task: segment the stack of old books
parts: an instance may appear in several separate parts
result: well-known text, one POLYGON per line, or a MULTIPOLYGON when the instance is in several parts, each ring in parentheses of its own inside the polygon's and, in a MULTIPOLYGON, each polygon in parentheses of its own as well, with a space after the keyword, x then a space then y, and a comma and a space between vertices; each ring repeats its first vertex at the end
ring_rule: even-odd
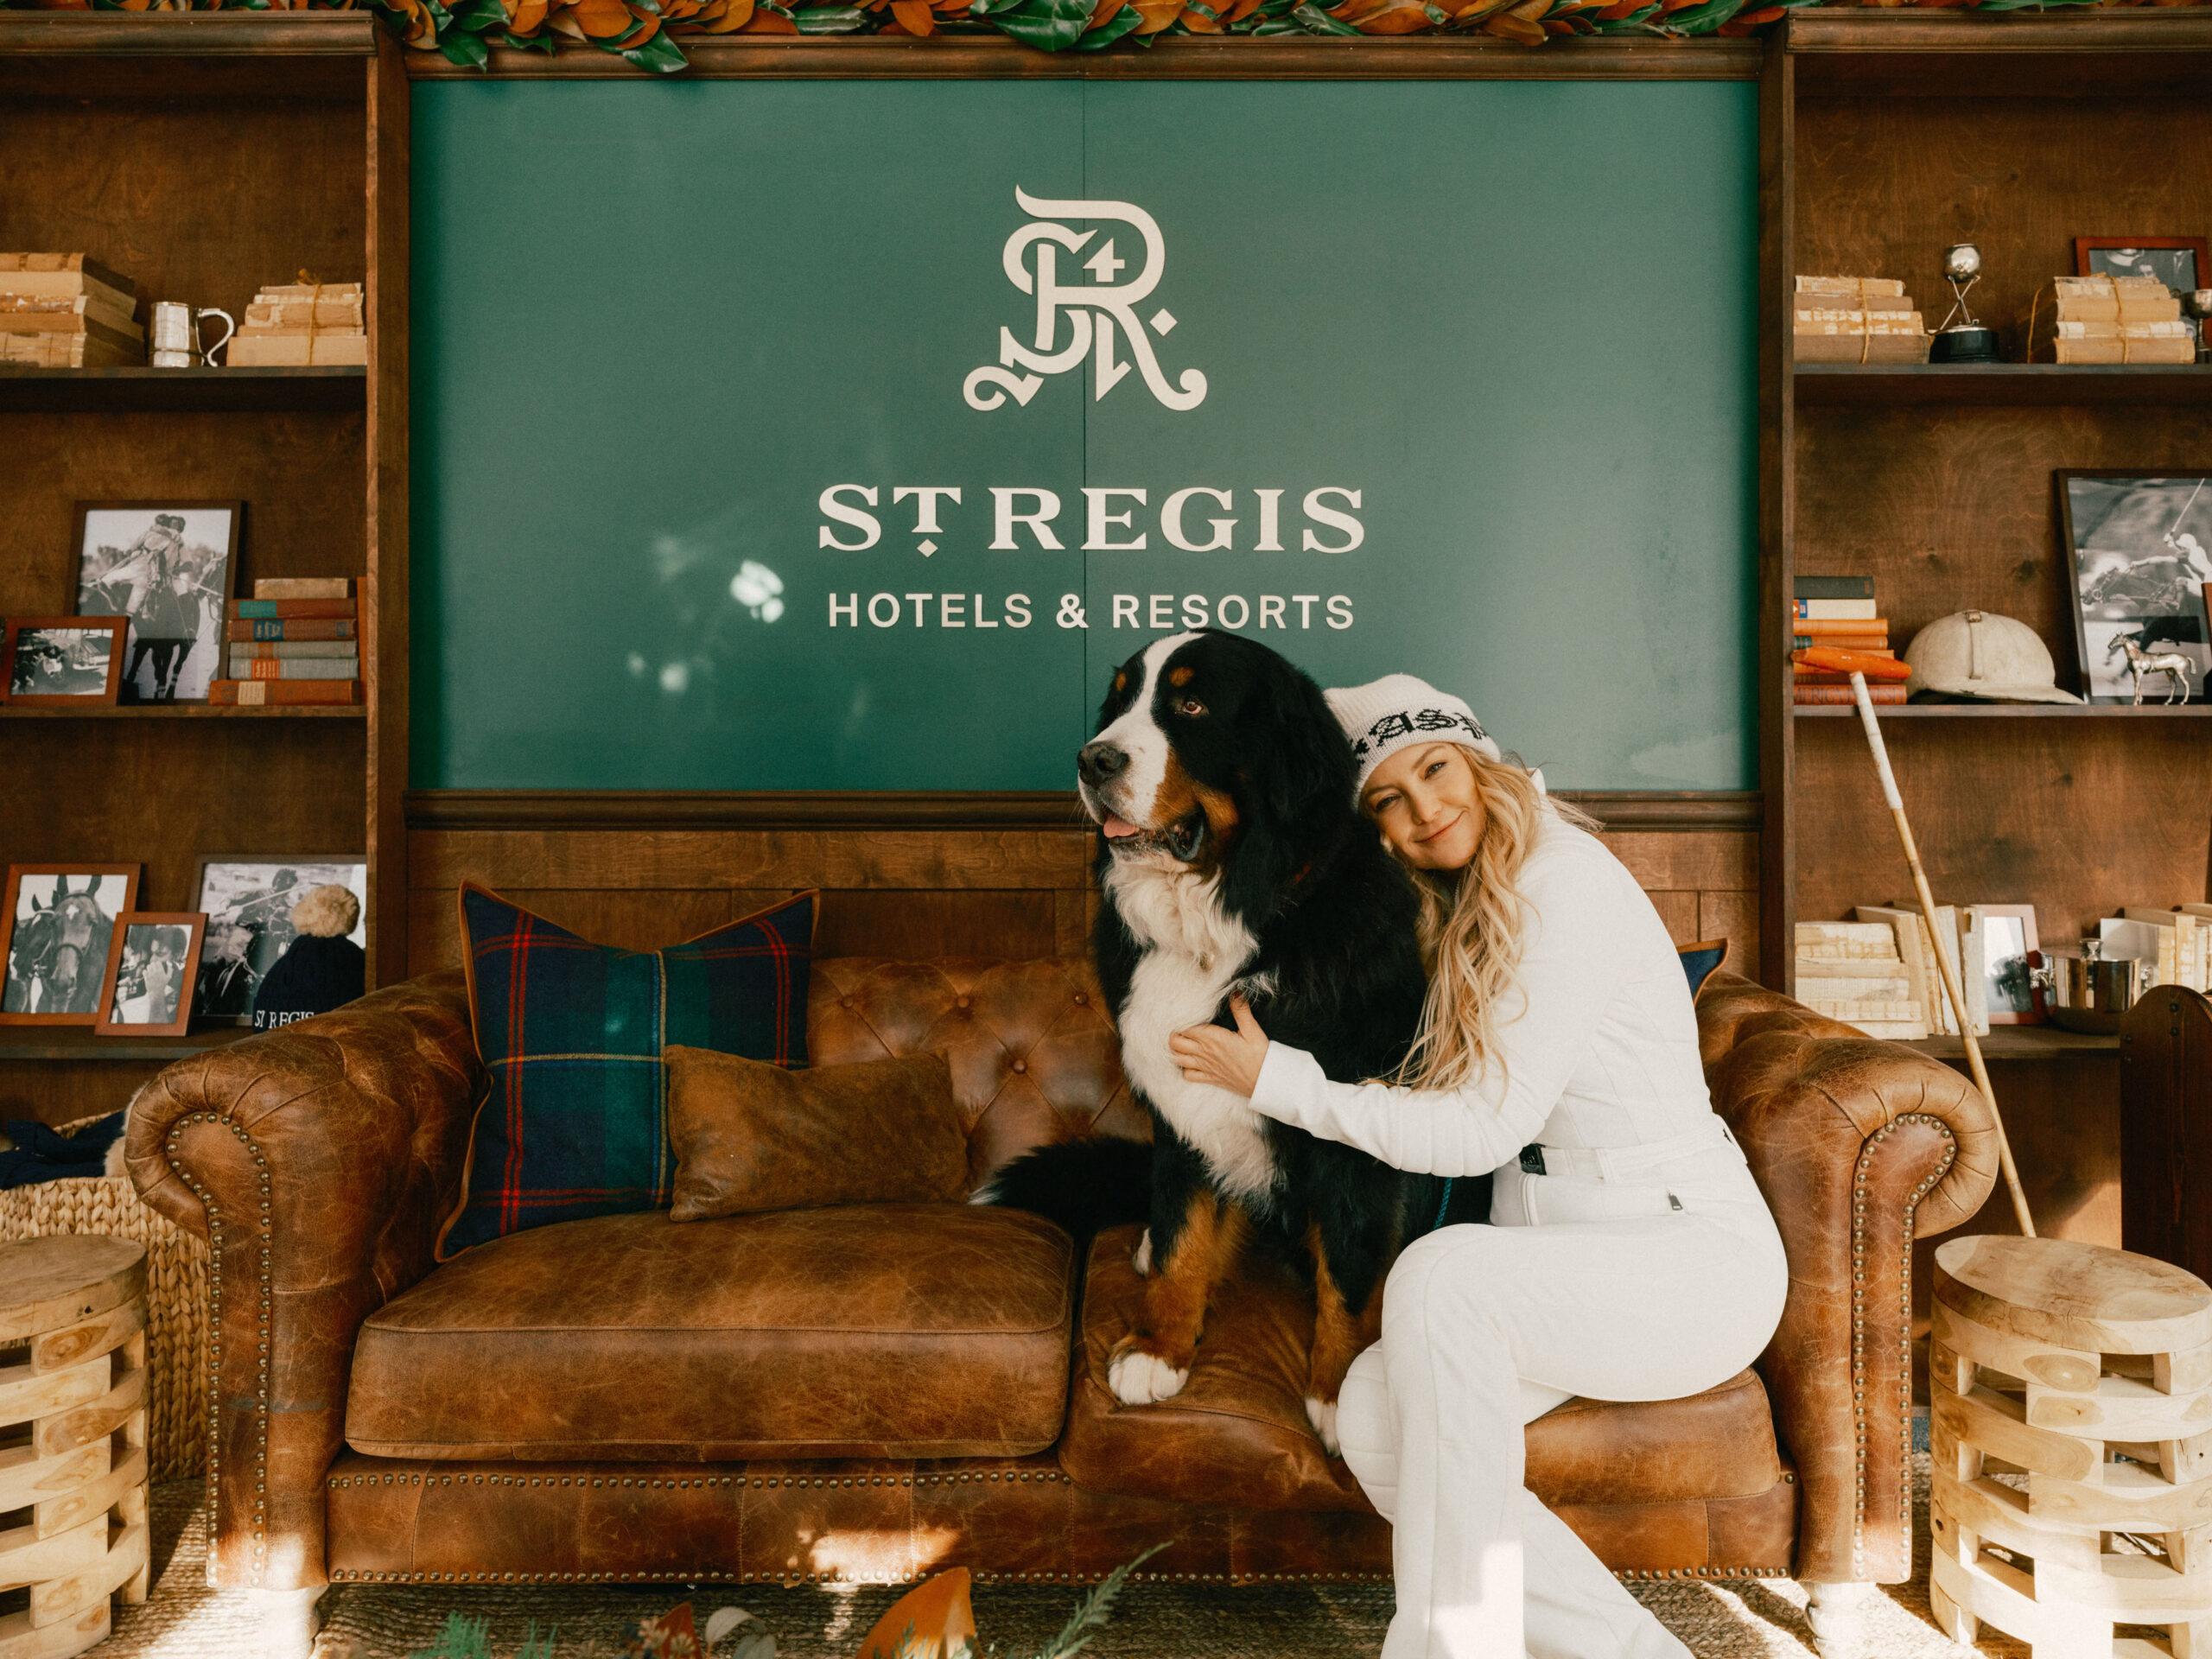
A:
POLYGON ((1909 670, 1891 648, 1887 620, 1879 616, 1871 576, 1812 575, 1795 577, 1791 606, 1793 699, 1796 704, 1853 703, 1849 676, 1854 666, 1867 677, 1870 698, 1877 704, 1904 702, 1909 670))
POLYGON ((362 700, 357 603, 350 578, 304 578, 256 581, 253 599, 232 601, 227 633, 229 677, 212 682, 209 698, 217 704, 261 706, 356 703, 362 700))
POLYGON ((77 368, 141 365, 146 362, 143 327, 136 319, 137 296, 131 282, 81 254, 0 253, 0 365, 77 368))
POLYGON ((2152 276, 2094 276, 2056 278, 2057 317, 2054 360, 2060 364, 2188 364, 2195 362, 2196 342, 2194 324, 2182 315, 2179 296, 2152 276))
POLYGON ((1897 930, 1885 921, 1798 922, 1795 936, 1797 999, 1818 1014, 1850 1024, 1869 1036, 1896 1039, 1923 1039, 1929 1033, 1923 1006, 1914 994, 1897 930))
POLYGON ((1909 994, 1921 1012, 1925 1032, 1955 1036, 1959 1029, 1935 957, 1938 950, 1948 959, 1966 1003, 1970 1027, 1976 1034, 1987 1034, 1989 1025, 1982 923, 1974 907, 1939 905, 1932 918, 1924 918, 1916 899, 1902 899, 1887 906, 1859 906, 1853 912, 1857 923, 1891 928, 1909 985, 1909 994))
POLYGON ((367 360, 364 289, 362 284, 302 283, 263 287, 249 307, 229 347, 228 364, 235 366, 365 365, 367 360))
POLYGON ((1796 302, 1793 331, 1796 359, 1802 363, 1920 363, 1927 361, 1931 340, 1920 314, 1898 278, 1800 276, 1796 278, 1796 302))

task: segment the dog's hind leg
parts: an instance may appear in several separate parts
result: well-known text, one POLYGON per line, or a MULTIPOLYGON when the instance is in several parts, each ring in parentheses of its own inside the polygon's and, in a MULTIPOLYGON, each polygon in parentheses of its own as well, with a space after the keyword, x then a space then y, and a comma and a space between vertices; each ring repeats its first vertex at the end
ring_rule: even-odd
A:
POLYGON ((1316 1297, 1315 1334, 1310 1357, 1306 1407, 1309 1421, 1331 1456, 1341 1455, 1336 1428, 1338 1397, 1345 1375, 1358 1353, 1381 1338, 1381 1281, 1385 1257, 1368 1239, 1340 1240, 1332 1250, 1321 1225, 1309 1225, 1306 1241, 1313 1260, 1316 1297))
POLYGON ((1147 1404, 1173 1396, 1185 1383, 1213 1293, 1229 1271, 1249 1228, 1244 1210, 1204 1185, 1189 1192, 1173 1230, 1164 1232, 1155 1221, 1152 1256, 1138 1327, 1117 1344, 1109 1361, 1109 1383, 1117 1398, 1128 1405, 1147 1404))

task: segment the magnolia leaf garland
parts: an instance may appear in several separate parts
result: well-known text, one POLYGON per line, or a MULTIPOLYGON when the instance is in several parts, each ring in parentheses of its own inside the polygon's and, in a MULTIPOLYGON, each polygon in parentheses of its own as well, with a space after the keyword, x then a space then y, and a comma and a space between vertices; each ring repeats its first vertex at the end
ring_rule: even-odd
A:
MULTIPOLYGON (((0 8, 118 10, 372 9, 412 48, 435 50, 463 67, 486 68, 494 46, 551 52, 563 39, 617 54, 641 69, 667 73, 687 67, 681 43, 685 38, 728 34, 830 35, 880 33, 918 37, 997 32, 1044 51, 1096 50, 1128 37, 1145 42, 1163 34, 1382 36, 1423 33, 1476 33, 1534 47, 1560 35, 1623 33, 1676 36, 1745 35, 1781 19, 1794 5, 1820 5, 1823 0, 855 0, 847 4, 808 3, 806 0, 0 0, 0 8)), ((2026 6, 2202 3, 2206 0, 1862 0, 1866 3, 2007 10, 2026 6)))

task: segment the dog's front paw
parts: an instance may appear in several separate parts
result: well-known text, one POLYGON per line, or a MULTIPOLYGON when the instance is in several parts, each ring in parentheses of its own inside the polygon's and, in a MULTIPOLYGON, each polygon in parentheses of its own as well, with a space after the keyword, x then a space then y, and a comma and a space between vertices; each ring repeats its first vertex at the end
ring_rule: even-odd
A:
POLYGON ((1188 1368, 1178 1368, 1167 1358, 1140 1347, 1133 1337, 1119 1344, 1109 1360, 1108 1376, 1109 1387, 1118 1400, 1127 1405, 1145 1405, 1169 1399, 1181 1391, 1188 1378, 1188 1368))
POLYGON ((1325 1402, 1309 1395, 1305 1403, 1309 1421, 1328 1454, 1334 1459, 1342 1455, 1338 1433, 1338 1402, 1334 1400, 1325 1402))
POLYGON ((1151 1270, 1152 1260, 1152 1237, 1148 1228, 1142 1232, 1132 1256, 1132 1264, 1139 1277, 1148 1277, 1151 1270))

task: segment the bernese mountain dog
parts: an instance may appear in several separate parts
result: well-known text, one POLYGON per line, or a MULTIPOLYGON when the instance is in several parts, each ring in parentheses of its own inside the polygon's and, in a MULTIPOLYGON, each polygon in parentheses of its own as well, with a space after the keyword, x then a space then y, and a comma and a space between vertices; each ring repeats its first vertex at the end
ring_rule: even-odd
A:
MULTIPOLYGON (((1354 804, 1355 763, 1337 722, 1313 680, 1264 645, 1211 629, 1155 640, 1118 669, 1077 766, 1081 801, 1100 829, 1096 872, 1103 899, 1093 942, 1099 980, 1117 1022, 1125 1076, 1153 1120, 1152 1146, 1096 1139, 1046 1147, 1010 1164, 977 1198, 1042 1212, 1082 1233, 1118 1218, 1148 1221, 1136 1263, 1147 1279, 1141 1321, 1114 1349, 1109 1381, 1119 1400, 1135 1406, 1171 1398, 1185 1384, 1211 1301, 1247 1239, 1266 1235, 1311 1262, 1316 1311, 1306 1406, 1316 1432, 1333 1454, 1338 1389, 1354 1356, 1378 1337, 1382 1278, 1403 1244, 1440 1222, 1446 1183, 1397 1172, 1363 1152, 1268 1120, 1237 1095, 1186 1081, 1167 1050, 1170 1034, 1201 1022, 1232 1023, 1227 1000, 1243 991, 1268 1036, 1313 1052, 1331 1078, 1357 1080, 1390 1075, 1414 1039, 1426 992, 1411 884, 1354 804), (1149 1189, 1121 1204, 1141 1170, 1149 1189)), ((1452 1183, 1452 1214, 1483 1214, 1482 1182, 1452 1183)))

